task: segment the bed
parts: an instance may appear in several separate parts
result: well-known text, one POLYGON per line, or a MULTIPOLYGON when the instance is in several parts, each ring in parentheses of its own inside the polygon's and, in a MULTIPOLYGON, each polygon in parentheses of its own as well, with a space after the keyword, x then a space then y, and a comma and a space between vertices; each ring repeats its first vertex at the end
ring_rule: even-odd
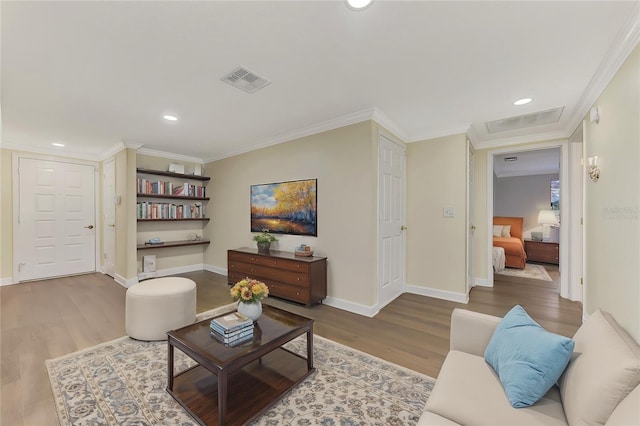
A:
POLYGON ((526 254, 524 248, 524 244, 522 236, 523 224, 523 217, 494 217, 493 222, 493 247, 503 247, 505 254, 505 267, 524 269, 526 264, 526 254))

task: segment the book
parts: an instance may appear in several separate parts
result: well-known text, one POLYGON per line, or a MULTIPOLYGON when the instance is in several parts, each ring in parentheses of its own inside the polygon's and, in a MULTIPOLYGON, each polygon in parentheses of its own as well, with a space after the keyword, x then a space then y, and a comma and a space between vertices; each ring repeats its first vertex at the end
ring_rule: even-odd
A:
POLYGON ((211 324, 210 326, 210 330, 214 331, 223 336, 228 338, 233 337, 239 334, 242 334, 248 332, 252 332, 253 330, 253 324, 237 329, 230 331, 226 331, 217 326, 218 325, 211 324))
POLYGON ((233 347, 239 345, 243 343, 249 342, 253 340, 253 332, 244 336, 231 340, 226 340, 221 337, 218 333, 212 331, 210 334, 218 341, 226 346, 233 347))
POLYGON ((224 343, 230 343, 242 339, 246 338, 248 336, 253 336, 253 328, 242 331, 244 332, 235 334, 230 336, 222 335, 218 332, 214 330, 209 331, 211 334, 220 341, 224 343))
POLYGON ((218 329, 222 330, 227 333, 235 330, 240 329, 249 325, 253 326, 253 321, 244 315, 237 312, 233 312, 219 317, 214 318, 210 321, 211 326, 217 326, 218 329))

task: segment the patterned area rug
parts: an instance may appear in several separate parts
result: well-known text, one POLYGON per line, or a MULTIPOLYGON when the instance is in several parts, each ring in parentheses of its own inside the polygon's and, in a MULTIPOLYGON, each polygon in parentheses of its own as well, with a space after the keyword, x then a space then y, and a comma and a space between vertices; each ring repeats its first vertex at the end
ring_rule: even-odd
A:
POLYGON ((517 269, 511 268, 507 268, 500 271, 496 271, 496 274, 503 275, 513 276, 525 278, 541 280, 548 281, 552 281, 544 266, 540 265, 532 264, 527 263, 524 270, 517 269))
MULTIPOLYGON (((142 342, 125 337, 46 362, 60 425, 198 425, 166 391, 167 342, 142 342)), ((319 336, 314 336, 314 360, 315 372, 255 421, 253 425, 411 425, 416 424, 435 382, 432 378, 371 356, 319 336)), ((180 351, 175 351, 175 370, 182 371, 195 363, 180 351)), ((303 336, 287 344, 288 349, 306 357, 306 340, 303 336)), ((199 315, 200 319, 218 314, 219 309, 199 315)))

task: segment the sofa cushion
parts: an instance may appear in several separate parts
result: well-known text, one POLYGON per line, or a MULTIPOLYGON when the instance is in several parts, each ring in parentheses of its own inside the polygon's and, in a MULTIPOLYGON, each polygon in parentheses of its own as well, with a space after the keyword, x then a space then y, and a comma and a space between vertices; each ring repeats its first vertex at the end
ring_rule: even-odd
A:
POLYGON ((498 325, 485 351, 485 359, 491 365, 498 375, 503 385, 506 394, 512 406, 517 408, 526 407, 536 403, 558 380, 569 362, 575 343, 569 338, 546 331, 530 317, 520 305, 516 305, 505 316, 498 325))
POLYGON ((557 388, 555 386, 533 406, 514 410, 505 396, 501 383, 493 370, 485 361, 483 357, 474 355, 452 349, 447 356, 425 408, 427 410, 460 424, 489 425, 567 425, 557 388))
POLYGON ((615 409, 605 424, 607 426, 619 426, 640 425, 640 386, 637 386, 615 409))
POLYGON ((587 319, 574 336, 575 346, 574 354, 559 383, 563 403, 568 421, 573 424, 604 424, 617 406, 640 382, 640 347, 616 322, 608 313, 597 310, 587 319))

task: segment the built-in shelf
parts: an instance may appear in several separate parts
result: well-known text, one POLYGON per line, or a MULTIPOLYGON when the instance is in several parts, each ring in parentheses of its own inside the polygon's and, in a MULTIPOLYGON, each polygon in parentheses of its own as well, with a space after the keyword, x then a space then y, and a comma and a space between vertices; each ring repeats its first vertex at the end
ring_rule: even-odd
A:
POLYGON ((137 168, 137 173, 155 175, 171 177, 185 179, 189 179, 203 181, 209 181, 211 177, 204 176, 194 175, 179 173, 164 171, 154 170, 141 168, 137 168))
POLYGON ((199 245, 206 245, 210 244, 210 240, 184 240, 180 241, 167 241, 162 244, 137 244, 137 250, 156 249, 160 249, 164 248, 177 247, 199 245))
POLYGON ((165 195, 161 194, 143 193, 138 193, 137 196, 139 198, 145 198, 168 199, 179 199, 186 200, 207 201, 211 198, 208 197, 197 197, 177 195, 165 195))
POLYGON ((189 221, 205 221, 207 222, 211 219, 207 218, 173 218, 171 219, 137 219, 138 222, 170 222, 189 221))

